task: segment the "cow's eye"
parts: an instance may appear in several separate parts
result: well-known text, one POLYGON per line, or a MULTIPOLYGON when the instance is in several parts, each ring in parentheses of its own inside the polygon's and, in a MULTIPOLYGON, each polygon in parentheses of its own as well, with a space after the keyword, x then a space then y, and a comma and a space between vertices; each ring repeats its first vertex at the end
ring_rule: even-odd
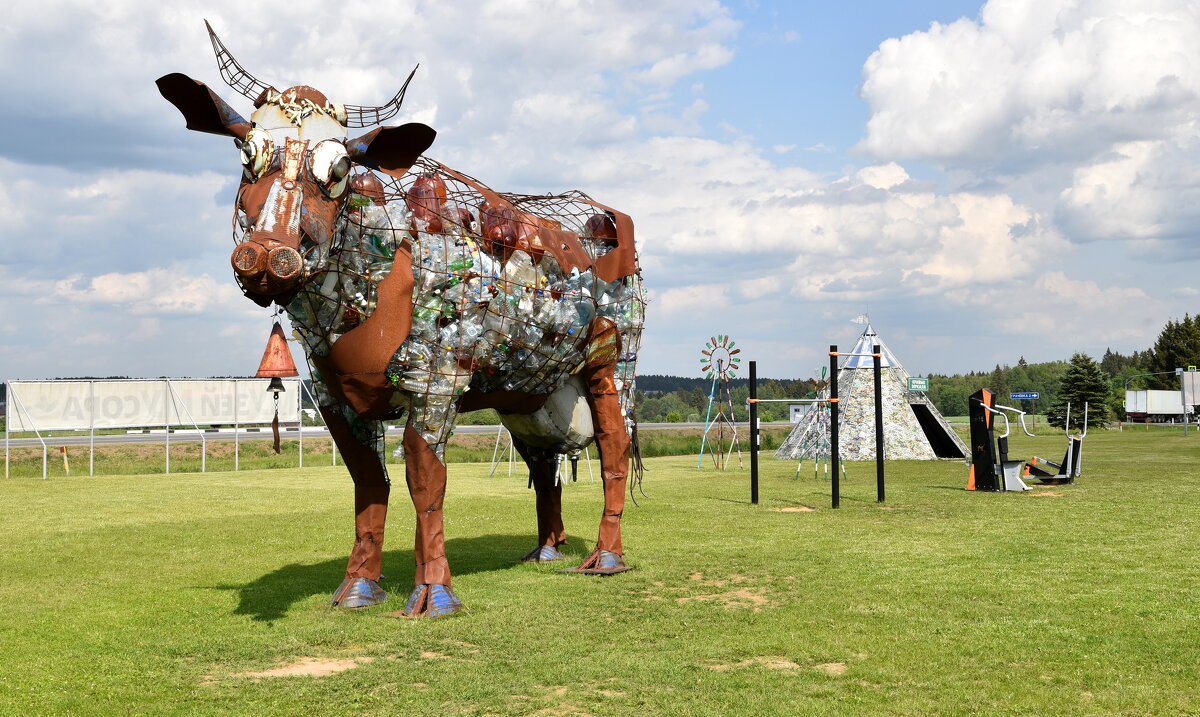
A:
POLYGON ((251 179, 261 178, 269 166, 274 152, 274 143, 268 131, 255 128, 250 130, 241 147, 242 161, 251 179))
POLYGON ((345 190, 348 176, 351 166, 351 162, 345 147, 341 140, 329 139, 318 142, 310 154, 310 168, 314 178, 330 197, 338 198, 345 190))

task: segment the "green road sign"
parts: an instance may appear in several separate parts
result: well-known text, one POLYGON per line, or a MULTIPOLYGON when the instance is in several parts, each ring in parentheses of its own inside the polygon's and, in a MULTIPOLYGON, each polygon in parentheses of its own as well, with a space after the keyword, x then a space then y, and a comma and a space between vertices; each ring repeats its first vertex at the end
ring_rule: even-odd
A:
POLYGON ((929 379, 925 377, 909 377, 907 381, 907 387, 909 392, 927 392, 929 389, 929 379))

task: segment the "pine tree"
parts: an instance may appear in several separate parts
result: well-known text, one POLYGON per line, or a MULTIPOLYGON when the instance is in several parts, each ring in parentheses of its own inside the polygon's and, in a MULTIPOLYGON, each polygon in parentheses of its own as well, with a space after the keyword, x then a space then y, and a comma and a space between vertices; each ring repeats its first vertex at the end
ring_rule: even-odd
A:
POLYGON ((1068 402, 1070 406, 1070 429, 1079 429, 1083 428, 1084 404, 1088 403, 1088 426, 1101 426, 1108 423, 1110 390, 1109 382, 1097 363, 1085 353, 1074 353, 1066 371, 1061 378, 1055 399, 1047 414, 1048 422, 1054 426, 1064 429, 1068 402))
POLYGON ((1151 352, 1150 371, 1163 374, 1149 378, 1150 387, 1167 390, 1178 389, 1179 381, 1172 373, 1177 369, 1200 364, 1200 316, 1193 318, 1186 314, 1182 321, 1168 321, 1159 335, 1151 352))

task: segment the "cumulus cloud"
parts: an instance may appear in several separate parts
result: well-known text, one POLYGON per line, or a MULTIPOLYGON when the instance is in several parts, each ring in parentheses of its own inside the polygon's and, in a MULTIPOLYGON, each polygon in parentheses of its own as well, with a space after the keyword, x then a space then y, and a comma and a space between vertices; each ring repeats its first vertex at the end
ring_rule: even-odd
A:
MULTIPOLYGON (((76 274, 55 283, 53 291, 41 301, 63 301, 76 304, 83 303, 105 304, 125 310, 134 315, 152 314, 157 315, 198 314, 244 307, 244 299, 229 281, 218 281, 206 274, 190 277, 183 269, 177 268, 157 268, 145 271, 124 273, 108 273, 85 280, 82 275, 76 274)), ((158 325, 143 321, 140 325, 143 330, 158 325)))
POLYGON ((1060 193, 1058 209, 1060 219, 1070 235, 1083 239, 1165 239, 1194 238, 1200 221, 1200 138, 1193 136, 1174 140, 1146 140, 1117 144, 1109 156, 1075 170, 1071 185, 1060 193))
MULTIPOLYGON (((1073 326, 1084 325, 1091 340, 1097 344, 1118 344, 1145 338, 1147 325, 1156 330, 1161 326, 1167 307, 1155 300, 1140 288, 1104 287, 1094 281, 1071 279, 1062 272, 1046 272, 1039 275, 1031 288, 1031 293, 1038 298, 1035 304, 1025 307, 1013 301, 1014 312, 990 320, 996 331, 1024 335, 1043 335, 1074 330, 1073 326)), ((1007 298, 990 291, 981 301, 1003 300, 1007 298)))
POLYGON ((1118 142, 1168 137, 1175 128, 1191 123, 1200 105, 1200 48, 1193 40, 1200 30, 1200 9, 1185 0, 1147 0, 1135 3, 1091 0, 989 0, 977 21, 965 19, 883 42, 864 65, 862 95, 872 109, 861 148, 883 158, 924 158, 952 165, 1034 163, 1090 159, 1118 142))
MULTIPOLYGON (((1113 237, 1170 202, 1169 180, 1185 168, 1188 155, 1170 165, 1170 152, 1184 146, 1191 46, 1163 45, 1151 52, 1156 81, 1102 79, 1091 68, 1054 79, 1062 89, 1027 87, 1044 67, 1083 67, 1071 58, 1131 45, 1170 6, 1146 2, 1138 11, 1083 2, 1048 12, 1034 5, 992 0, 978 22, 963 21, 884 43, 864 71, 863 93, 873 112, 862 146, 879 161, 832 176, 789 164, 805 153, 834 151, 825 143, 760 147, 746 129, 722 123, 718 135, 703 133, 710 108, 703 81, 710 70, 735 61, 740 24, 731 9, 714 0, 592 3, 404 1, 382 5, 355 0, 339 5, 299 0, 283 16, 270 7, 217 0, 205 13, 238 59, 266 83, 315 85, 336 101, 371 105, 390 97, 416 61, 422 63, 397 121, 427 121, 440 132, 429 154, 501 190, 540 193, 579 187, 636 218, 642 264, 653 293, 643 357, 666 371, 702 315, 704 330, 789 336, 861 311, 860 302, 919 302, 991 310, 970 302, 991 291, 1040 290, 1030 278, 1011 279, 1029 265, 1055 261, 1069 250, 1051 216, 1075 236, 1113 237), (995 178, 994 166, 1037 164, 1049 144, 1051 161, 1076 156, 1045 204, 1026 198, 995 178), (905 156, 931 160, 975 177, 950 192, 913 179, 900 163, 905 156), (1072 49, 1050 65, 1057 36, 1072 49), (1101 10, 1125 23, 1099 29, 1101 10), (1161 192, 1146 199, 1147 180, 1161 192), (1171 120, 1156 130, 1147 118, 1171 120), (800 308, 780 314, 781 301, 800 308)), ((262 335, 246 322, 265 313, 236 294, 228 267, 228 225, 237 165, 229 139, 183 131, 183 120, 153 89, 155 76, 178 70, 205 81, 245 114, 251 104, 220 82, 199 13, 161 6, 62 4, 13 8, 0 43, 0 75, 13 106, 39 108, 39 122, 0 116, 0 136, 21 137, 0 146, 0 168, 11 181, 0 199, 6 253, 0 264, 0 294, 25 308, 20 319, 5 318, 2 362, 16 372, 41 370, 36 353, 79 354, 78 346, 108 347, 144 368, 112 371, 157 375, 171 368, 148 368, 156 346, 176 346, 194 366, 227 366, 239 353, 260 354, 262 335), (81 26, 92 31, 64 42, 60 28, 81 26)), ((1150 243, 1188 223, 1182 214, 1136 236, 1150 243)), ((746 342, 771 355, 793 355, 786 340, 746 342)), ((1063 311, 1075 305, 1062 297, 1049 305, 1063 311)))
POLYGON ((11 179, 0 194, 0 221, 5 229, 4 250, 0 263, 23 267, 24 274, 60 277, 69 270, 93 274, 119 267, 137 267, 183 260, 211 260, 213 252, 232 250, 228 229, 236 176, 204 172, 177 172, 141 169, 113 169, 94 171, 24 164, 0 159, 0 172, 11 179))
POLYGON ((988 186, 1020 196, 1025 202, 1053 216, 1061 233, 1071 241, 1132 240, 1151 242, 1152 251, 1166 258, 1195 253, 1177 239, 1195 239, 1200 188, 1200 142, 1197 138, 1200 96, 1200 6, 1185 0, 1147 0, 1135 3, 1094 0, 988 0, 977 20, 963 19, 883 42, 864 66, 861 93, 872 111, 858 149, 885 160, 918 159, 934 162, 964 187, 988 186))

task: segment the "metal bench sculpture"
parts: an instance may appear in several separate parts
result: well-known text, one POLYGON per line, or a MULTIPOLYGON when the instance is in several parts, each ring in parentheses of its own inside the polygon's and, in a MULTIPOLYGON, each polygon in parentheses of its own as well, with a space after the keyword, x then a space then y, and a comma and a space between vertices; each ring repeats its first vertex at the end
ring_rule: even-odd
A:
POLYGON ((177 72, 156 80, 161 94, 184 114, 188 129, 233 136, 244 168, 235 206, 233 268, 244 294, 266 308, 273 302, 286 312, 306 355, 321 412, 354 480, 356 538, 343 581, 333 594, 334 606, 367 607, 387 598, 379 583, 389 487, 383 421, 407 416, 402 443, 409 491, 416 509, 415 586, 404 608, 405 615, 437 616, 461 611, 444 550, 442 507, 446 485, 445 446, 459 412, 497 408, 529 468, 536 499, 538 543, 526 560, 545 561, 564 558, 557 546, 565 543, 558 466, 594 439, 600 451, 605 503, 595 550, 572 571, 597 575, 625 571, 620 525, 631 458, 635 482, 641 478, 633 413, 633 375, 645 312, 631 218, 578 192, 540 196, 495 193, 478 181, 423 156, 436 132, 418 123, 380 127, 351 139, 346 130, 381 124, 398 113, 408 81, 388 104, 377 108, 335 104, 313 88, 298 85, 280 92, 245 71, 208 27, 222 77, 256 107, 248 122, 203 84, 177 72))

